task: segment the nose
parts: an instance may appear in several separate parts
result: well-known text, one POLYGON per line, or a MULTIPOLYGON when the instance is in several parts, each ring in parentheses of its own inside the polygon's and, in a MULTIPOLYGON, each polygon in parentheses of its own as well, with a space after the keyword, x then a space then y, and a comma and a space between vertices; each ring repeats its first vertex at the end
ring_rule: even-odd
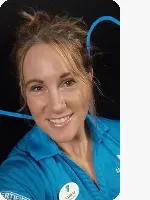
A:
POLYGON ((53 91, 49 93, 49 97, 48 102, 49 107, 52 113, 57 114, 61 114, 64 110, 66 107, 66 103, 64 99, 62 93, 61 95, 60 91, 53 91))

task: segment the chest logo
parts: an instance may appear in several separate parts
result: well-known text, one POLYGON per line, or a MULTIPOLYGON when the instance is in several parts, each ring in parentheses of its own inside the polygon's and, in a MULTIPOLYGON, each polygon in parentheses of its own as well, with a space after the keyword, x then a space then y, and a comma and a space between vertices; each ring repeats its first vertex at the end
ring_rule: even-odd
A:
POLYGON ((61 189, 59 193, 59 200, 75 200, 79 194, 79 187, 76 183, 72 182, 65 184, 61 189))

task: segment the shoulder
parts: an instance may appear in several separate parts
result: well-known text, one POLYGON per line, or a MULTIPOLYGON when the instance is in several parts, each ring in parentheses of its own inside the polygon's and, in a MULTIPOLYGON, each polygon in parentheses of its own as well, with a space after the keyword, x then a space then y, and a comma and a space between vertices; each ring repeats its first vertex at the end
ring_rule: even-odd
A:
POLYGON ((28 153, 21 150, 16 147, 15 147, 6 160, 1 164, 0 169, 0 193, 5 197, 9 197, 9 199, 24 199, 28 200, 35 199, 45 199, 44 196, 44 181, 43 175, 40 170, 37 163, 28 155, 28 153))
POLYGON ((0 193, 5 194, 2 196, 8 196, 10 200, 11 199, 23 199, 28 200, 35 199, 37 200, 46 199, 45 195, 46 195, 45 191, 49 188, 49 195, 50 199, 53 199, 53 194, 51 188, 51 181, 48 181, 46 176, 43 171, 42 167, 41 167, 43 160, 41 161, 35 158, 32 154, 29 147, 30 147, 31 146, 34 151, 39 155, 39 152, 41 152, 41 149, 36 146, 36 145, 30 142, 32 140, 36 141, 37 137, 39 137, 40 145, 42 142, 42 140, 38 135, 40 131, 39 130, 35 125, 24 137, 13 149, 8 156, 8 158, 4 161, 0 167, 0 193), (10 198, 11 194, 17 195, 10 198))
POLYGON ((110 136, 119 142, 120 142, 120 120, 115 120, 101 117, 97 117, 98 120, 97 121, 99 126, 106 126, 108 130, 109 135, 112 135, 110 136))
MULTIPOLYGON (((0 167, 0 192, 5 195, 9 196, 9 192, 15 195, 14 198, 17 198, 17 195, 25 198, 26 199, 32 199, 32 197, 36 197, 36 193, 38 194, 39 190, 36 189, 39 188, 43 188, 42 180, 35 164, 33 164, 33 161, 28 158, 28 155, 21 155, 18 154, 14 155, 9 156, 9 158, 4 161, 0 167)), ((39 194, 39 195, 43 195, 41 194, 43 193, 39 194)))
POLYGON ((98 162, 101 166, 103 173, 107 186, 109 189, 110 199, 115 199, 115 197, 117 197, 120 191, 120 120, 115 120, 98 117, 98 126, 105 130, 104 134, 102 136, 102 141, 101 145, 98 146, 97 154, 98 162))

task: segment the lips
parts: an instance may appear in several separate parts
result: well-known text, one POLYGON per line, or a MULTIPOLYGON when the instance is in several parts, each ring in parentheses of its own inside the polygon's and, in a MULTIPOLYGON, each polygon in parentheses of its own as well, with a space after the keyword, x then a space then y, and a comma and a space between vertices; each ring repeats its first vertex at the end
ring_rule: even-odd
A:
POLYGON ((51 124, 57 127, 59 126, 60 127, 66 125, 71 119, 73 114, 66 116, 61 118, 49 119, 48 120, 51 124))

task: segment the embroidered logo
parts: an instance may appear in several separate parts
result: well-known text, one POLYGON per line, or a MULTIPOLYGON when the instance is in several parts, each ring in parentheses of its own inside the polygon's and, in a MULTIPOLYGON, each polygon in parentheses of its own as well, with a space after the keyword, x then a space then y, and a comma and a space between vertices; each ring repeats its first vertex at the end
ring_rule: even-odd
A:
POLYGON ((118 166, 116 169, 117 174, 118 173, 120 173, 120 168, 118 166))
POLYGON ((4 191, 0 192, 0 194, 7 200, 31 200, 29 198, 19 195, 19 194, 7 191, 4 191))

